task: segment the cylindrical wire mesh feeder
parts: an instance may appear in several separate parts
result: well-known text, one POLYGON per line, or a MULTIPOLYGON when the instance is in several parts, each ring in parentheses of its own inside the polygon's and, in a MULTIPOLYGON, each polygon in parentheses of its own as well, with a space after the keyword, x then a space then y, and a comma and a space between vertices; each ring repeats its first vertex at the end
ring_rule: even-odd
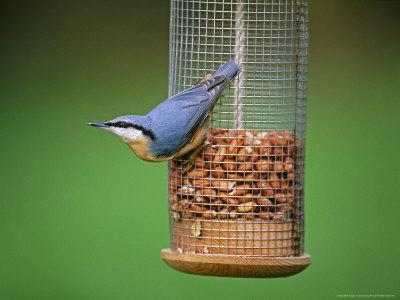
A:
POLYGON ((228 87, 214 108, 211 128, 204 148, 196 158, 194 168, 184 173, 186 156, 169 162, 168 178, 171 248, 162 250, 162 257, 167 264, 178 270, 190 273, 207 275, 253 277, 272 277, 287 276, 301 271, 310 264, 310 256, 304 253, 304 163, 307 63, 307 41, 308 9, 306 0, 255 1, 227 0, 204 1, 198 0, 171 0, 170 49, 170 71, 169 94, 173 95, 193 85, 197 80, 214 71, 231 58, 239 64, 243 71, 228 87))

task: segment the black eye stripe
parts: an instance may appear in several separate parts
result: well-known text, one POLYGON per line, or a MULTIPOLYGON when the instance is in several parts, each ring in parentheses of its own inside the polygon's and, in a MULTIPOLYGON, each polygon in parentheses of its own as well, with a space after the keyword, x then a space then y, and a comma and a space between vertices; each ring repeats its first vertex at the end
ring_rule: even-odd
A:
POLYGON ((120 122, 106 122, 105 125, 110 126, 116 127, 123 128, 133 127, 133 124, 130 124, 126 122, 118 121, 120 122))
POLYGON ((155 140, 156 138, 154 132, 150 130, 144 128, 143 126, 122 121, 117 121, 119 122, 106 122, 105 125, 110 126, 122 128, 132 128, 137 129, 142 131, 144 135, 147 135, 150 139, 155 140))

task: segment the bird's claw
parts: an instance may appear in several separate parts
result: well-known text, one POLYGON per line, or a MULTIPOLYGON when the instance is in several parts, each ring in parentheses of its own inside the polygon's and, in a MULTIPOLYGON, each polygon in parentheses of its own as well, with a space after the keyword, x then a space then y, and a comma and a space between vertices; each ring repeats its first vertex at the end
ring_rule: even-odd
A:
POLYGON ((197 156, 206 146, 210 144, 210 143, 206 141, 205 143, 199 146, 191 153, 189 157, 186 161, 181 164, 186 165, 187 165, 183 173, 184 174, 190 171, 195 165, 195 161, 197 156))
POLYGON ((195 163, 195 159, 194 159, 190 157, 188 160, 182 163, 183 165, 187 165, 185 169, 183 170, 183 174, 187 173, 188 172, 194 167, 195 163))

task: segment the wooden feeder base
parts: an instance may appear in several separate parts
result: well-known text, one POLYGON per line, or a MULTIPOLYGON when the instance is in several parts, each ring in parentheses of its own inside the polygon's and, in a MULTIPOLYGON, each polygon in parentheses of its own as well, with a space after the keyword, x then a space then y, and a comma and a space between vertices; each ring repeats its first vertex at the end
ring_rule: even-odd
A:
POLYGON ((311 263, 311 256, 307 254, 296 257, 248 257, 217 255, 191 254, 178 253, 170 249, 163 249, 161 252, 161 258, 171 267, 179 271, 191 274, 215 276, 234 277, 257 277, 262 278, 283 277, 293 275, 302 271, 311 263))

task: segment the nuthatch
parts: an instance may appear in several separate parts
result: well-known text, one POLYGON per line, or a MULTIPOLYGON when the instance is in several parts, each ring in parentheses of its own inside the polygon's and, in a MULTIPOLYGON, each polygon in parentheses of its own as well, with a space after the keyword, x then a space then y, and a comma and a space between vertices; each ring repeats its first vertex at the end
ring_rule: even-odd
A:
POLYGON ((223 65, 213 74, 208 75, 199 81, 193 86, 169 98, 157 106, 145 116, 130 115, 118 117, 112 120, 105 122, 96 122, 88 123, 89 125, 105 129, 119 135, 128 145, 139 158, 148 161, 157 162, 169 160, 180 156, 194 150, 196 154, 200 151, 211 125, 211 113, 217 101, 228 84, 241 70, 239 66, 233 61, 229 61, 223 65))

